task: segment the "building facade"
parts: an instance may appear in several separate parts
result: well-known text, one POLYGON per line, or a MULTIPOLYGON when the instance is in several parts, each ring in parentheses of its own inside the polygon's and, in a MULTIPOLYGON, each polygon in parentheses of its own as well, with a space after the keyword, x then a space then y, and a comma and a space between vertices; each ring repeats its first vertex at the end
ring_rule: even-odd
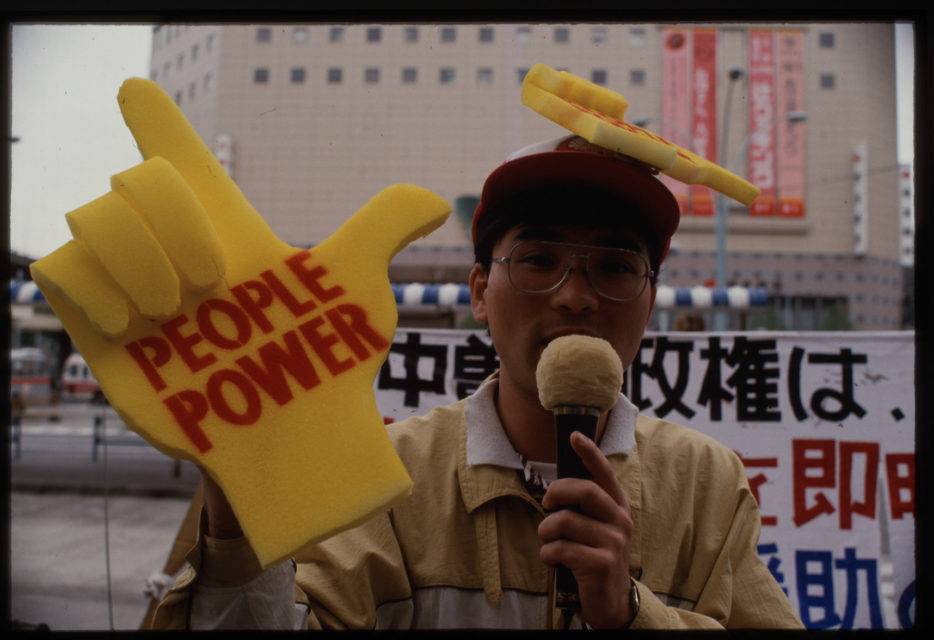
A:
POLYGON ((393 282, 463 282, 472 264, 468 221, 485 176, 513 150, 566 132, 520 103, 520 84, 527 70, 540 61, 619 92, 630 104, 625 118, 702 154, 763 186, 772 208, 756 209, 726 201, 725 282, 716 282, 718 200, 691 193, 661 281, 675 287, 716 284, 767 288, 770 304, 743 328, 895 330, 904 327, 904 242, 900 222, 899 175, 896 153, 894 28, 891 23, 747 25, 573 24, 455 24, 162 25, 155 27, 150 75, 173 97, 277 235, 294 246, 311 247, 327 238, 372 195, 393 182, 415 183, 451 201, 456 211, 441 229, 403 250, 390 266, 393 282))

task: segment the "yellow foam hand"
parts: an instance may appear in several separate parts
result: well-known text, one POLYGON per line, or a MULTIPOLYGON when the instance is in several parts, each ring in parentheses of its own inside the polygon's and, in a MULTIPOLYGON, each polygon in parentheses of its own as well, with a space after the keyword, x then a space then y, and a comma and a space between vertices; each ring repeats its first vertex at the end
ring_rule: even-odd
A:
POLYGON ((628 103, 621 95, 577 77, 567 72, 555 70, 543 64, 537 64, 527 74, 522 84, 521 99, 525 105, 594 144, 627 155, 643 162, 682 182, 706 185, 748 206, 758 195, 760 190, 749 182, 719 166, 653 133, 623 120, 628 103))
POLYGON ((160 451, 201 464, 224 491, 263 567, 309 544, 362 521, 406 496, 412 483, 387 437, 374 397, 373 383, 394 335, 398 314, 387 275, 389 261, 404 245, 442 225, 451 209, 432 192, 410 185, 395 185, 380 192, 324 242, 310 251, 297 249, 279 240, 225 172, 170 98, 152 81, 131 78, 122 85, 117 101, 145 162, 113 177, 110 193, 66 215, 74 239, 31 266, 33 277, 98 379, 109 401, 126 423, 160 451))

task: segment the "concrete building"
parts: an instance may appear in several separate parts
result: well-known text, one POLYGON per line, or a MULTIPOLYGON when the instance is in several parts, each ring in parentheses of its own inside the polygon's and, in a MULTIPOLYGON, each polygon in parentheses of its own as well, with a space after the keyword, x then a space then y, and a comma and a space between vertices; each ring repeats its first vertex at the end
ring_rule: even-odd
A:
MULTIPOLYGON (((398 181, 430 188, 453 204, 456 212, 442 228, 401 252, 389 270, 392 282, 464 282, 472 262, 467 220, 485 177, 509 153, 525 145, 562 134, 565 130, 521 104, 518 91, 526 71, 539 61, 617 91, 629 101, 626 119, 695 149, 701 133, 696 115, 686 131, 676 123, 674 104, 698 111, 672 82, 670 47, 678 25, 642 24, 457 24, 159 25, 154 30, 151 76, 173 97, 280 239, 307 248, 325 239, 372 195, 398 181)), ((681 25, 682 38, 709 39, 713 72, 702 88, 690 56, 685 68, 696 103, 699 88, 710 89, 707 142, 716 139, 714 160, 745 177, 766 133, 768 148, 782 158, 783 130, 804 146, 799 158, 801 207, 787 216, 778 192, 771 215, 759 215, 731 201, 727 208, 725 284, 767 288, 770 305, 745 319, 745 328, 891 330, 902 328, 904 300, 898 166, 896 156, 894 30, 892 23, 767 25, 681 25), (755 109, 763 60, 775 70, 769 100, 772 124, 764 130, 755 109), (771 63, 757 48, 763 34, 777 54, 786 35, 797 39, 796 70, 787 77, 788 57, 771 63), (782 90, 789 76, 801 85, 793 101, 782 90)), ((678 288, 714 283, 716 274, 716 215, 700 214, 690 200, 661 282, 678 288)), ((674 318, 659 312, 655 327, 669 329, 674 318)))

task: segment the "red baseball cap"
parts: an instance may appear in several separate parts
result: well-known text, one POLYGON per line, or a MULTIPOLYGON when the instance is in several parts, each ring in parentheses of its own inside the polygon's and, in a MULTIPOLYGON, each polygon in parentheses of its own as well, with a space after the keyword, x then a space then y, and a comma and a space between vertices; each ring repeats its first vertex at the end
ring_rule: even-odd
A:
POLYGON ((476 243, 478 222, 495 204, 504 199, 535 187, 554 184, 582 185, 596 187, 608 192, 617 194, 631 205, 628 214, 641 216, 647 227, 655 233, 661 262, 667 254, 671 239, 680 221, 680 210, 674 195, 655 175, 657 170, 637 160, 591 143, 575 134, 525 147, 509 156, 506 161, 490 174, 484 184, 479 203, 474 213, 472 224, 472 238, 476 243))

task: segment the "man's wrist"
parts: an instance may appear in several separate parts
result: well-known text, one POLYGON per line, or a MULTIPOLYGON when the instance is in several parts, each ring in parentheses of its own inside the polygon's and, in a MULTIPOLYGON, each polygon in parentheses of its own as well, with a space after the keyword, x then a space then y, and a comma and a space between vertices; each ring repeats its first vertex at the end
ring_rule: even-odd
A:
POLYGON ((224 538, 214 538, 209 534, 202 537, 203 551, 201 567, 199 573, 199 583, 205 586, 220 587, 243 586, 264 571, 246 537, 228 539, 224 538))
MULTIPOLYGON (((641 605, 641 601, 638 590, 636 581, 630 576, 630 592, 629 596, 630 612, 630 620, 618 629, 622 630, 628 629, 631 626, 639 612, 641 605)), ((585 630, 594 630, 596 629, 589 624, 585 623, 582 625, 585 630)))

